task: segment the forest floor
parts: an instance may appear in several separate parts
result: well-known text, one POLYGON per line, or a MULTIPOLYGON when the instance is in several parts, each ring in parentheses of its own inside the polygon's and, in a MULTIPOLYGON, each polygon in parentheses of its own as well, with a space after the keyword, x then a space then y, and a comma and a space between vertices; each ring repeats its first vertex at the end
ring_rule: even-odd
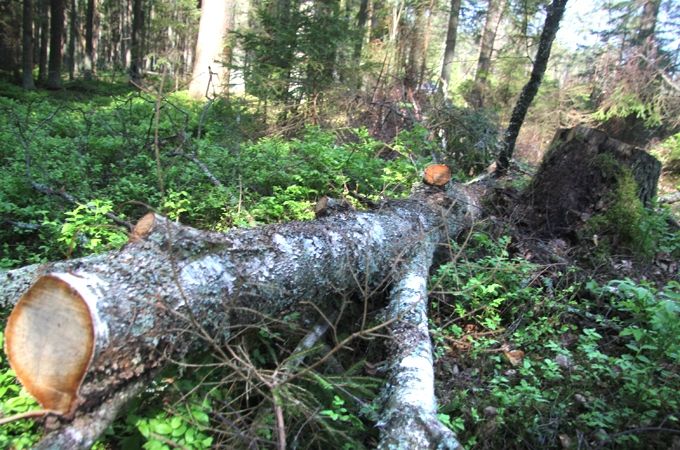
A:
MULTIPOLYGON (((527 227, 513 208, 536 168, 520 166, 520 170, 503 180, 488 204, 488 216, 450 245, 431 277, 431 324, 441 421, 455 431, 466 448, 680 448, 680 279, 678 275, 680 236, 667 210, 646 210, 642 234, 655 237, 643 253, 586 239, 545 238, 527 227)), ((209 109, 179 93, 166 96, 159 103, 153 93, 131 92, 127 86, 79 83, 60 93, 27 93, 4 83, 0 87, 0 155, 4 169, 0 178, 0 211, 2 218, 0 267, 6 268, 112 250, 126 241, 126 231, 110 220, 135 221, 150 205, 177 221, 222 232, 234 227, 314 218, 314 202, 323 195, 344 198, 360 209, 360 200, 407 196, 421 169, 431 161, 429 133, 417 128, 401 132, 390 142, 377 141, 364 129, 335 131, 309 127, 294 138, 265 137, 262 116, 246 101, 214 102, 209 109), (36 184, 50 189, 38 193, 36 184)), ((273 448, 276 434, 273 410, 268 398, 250 390, 252 380, 225 377, 208 353, 169 369, 107 432, 95 448, 244 448, 252 443, 258 448, 273 448)), ((337 353, 336 365, 315 371, 278 393, 284 400, 284 416, 292 448, 372 448, 377 436, 374 399, 380 387, 385 342, 369 338, 337 353)), ((238 344, 259 370, 269 371, 290 353, 305 331, 283 323, 270 323, 244 336, 238 344)), ((4 358, 0 359, 0 407, 4 415, 19 413, 37 406, 18 385, 4 358)), ((0 447, 28 448, 40 437, 39 424, 24 420, 0 429, 0 447)), ((325 339, 326 348, 356 330, 361 307, 349 305, 347 323, 325 339)), ((371 299, 371 320, 379 321, 384 298, 371 299)))

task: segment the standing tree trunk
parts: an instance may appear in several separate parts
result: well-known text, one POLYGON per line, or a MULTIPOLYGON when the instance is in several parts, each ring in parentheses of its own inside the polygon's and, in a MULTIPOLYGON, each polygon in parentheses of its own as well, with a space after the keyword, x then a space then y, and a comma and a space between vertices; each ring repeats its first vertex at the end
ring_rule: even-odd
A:
MULTIPOLYGON (((224 74, 224 90, 228 93, 231 86, 231 67, 233 63, 236 43, 235 37, 228 37, 225 33, 224 60, 225 71, 224 74)), ((227 31, 236 29, 237 4, 234 2, 228 2, 227 31)))
POLYGON ((87 0, 86 18, 85 37, 85 51, 83 67, 84 77, 87 80, 91 80, 95 73, 95 56, 96 54, 94 38, 94 21, 96 6, 96 0, 87 0))
POLYGON ((25 89, 35 89, 35 86, 33 76, 33 56, 34 52, 33 43, 33 4, 32 0, 23 0, 23 20, 22 65, 23 73, 22 84, 25 89))
POLYGON ((424 41, 424 33, 426 26, 426 11, 427 9, 426 0, 417 0, 414 7, 415 20, 413 25, 410 29, 409 38, 409 51, 404 83, 407 89, 416 90, 418 86, 418 81, 422 60, 426 57, 423 53, 424 41))
POLYGON ((640 26, 634 40, 635 44, 640 45, 650 45, 655 39, 655 32, 660 4, 660 0, 644 0, 644 2, 640 19, 640 26))
POLYGON ((497 161, 496 175, 502 175, 507 172, 514 150, 516 140, 528 109, 539 88, 549 60, 552 44, 559 27, 560 22, 565 10, 567 0, 553 0, 548 10, 538 47, 529 81, 524 87, 513 110, 508 127, 505 133, 504 142, 497 161))
POLYGON ((433 13, 434 4, 434 0, 430 0, 427 8, 426 13, 427 19, 425 28, 423 33, 422 56, 418 80, 418 86, 420 87, 424 83, 427 66, 427 56, 430 44, 433 13))
POLYGON ((62 59, 62 49, 64 25, 64 0, 50 0, 50 7, 51 20, 50 29, 50 42, 47 87, 49 89, 61 89, 62 85, 61 75, 62 59))
POLYGON ((497 30, 502 18, 502 14, 507 0, 489 0, 485 24, 481 40, 479 56, 471 98, 471 105, 476 108, 482 108, 484 105, 484 99, 488 89, 488 78, 490 73, 492 57, 497 30))
POLYGON ((76 48, 79 37, 79 31, 77 4, 76 0, 70 0, 69 17, 68 55, 68 66, 69 80, 73 80, 75 78, 76 58, 76 48))
POLYGON ((38 82, 42 84, 46 83, 47 77, 47 68, 49 33, 49 0, 39 0, 40 31, 39 60, 38 82))
MULTIPOLYGON (((355 67, 358 67, 360 63, 362 48, 364 43, 366 31, 366 26, 368 19, 369 0, 361 0, 360 7, 357 16, 357 29, 358 31, 353 52, 353 58, 355 67)), ((358 79, 358 88, 361 84, 361 78, 358 79)))
POLYGON ((202 0, 198 37, 196 43, 195 58, 189 90, 190 95, 195 98, 202 98, 211 94, 216 95, 221 94, 225 88, 225 80, 226 68, 224 62, 224 45, 227 32, 228 18, 230 7, 230 0, 202 0))
POLYGON ((116 3, 114 3, 109 14, 110 40, 111 51, 109 55, 109 60, 112 67, 117 70, 118 68, 125 67, 123 62, 124 58, 122 44, 124 13, 124 5, 116 3))
POLYGON ((22 13, 20 1, 12 0, 0 0, 0 70, 11 72, 14 79, 19 81, 21 74, 21 57, 22 35, 20 26, 22 13))
POLYGON ((446 96, 447 93, 452 71, 457 37, 457 31, 461 4, 461 0, 451 0, 445 48, 444 53, 441 73, 442 85, 442 90, 446 96))
POLYGON ((141 73, 143 65, 143 45, 142 45, 144 29, 144 15, 143 0, 133 0, 133 12, 131 36, 131 44, 130 48, 131 52, 131 58, 129 72, 130 80, 134 83, 138 84, 141 80, 141 73))

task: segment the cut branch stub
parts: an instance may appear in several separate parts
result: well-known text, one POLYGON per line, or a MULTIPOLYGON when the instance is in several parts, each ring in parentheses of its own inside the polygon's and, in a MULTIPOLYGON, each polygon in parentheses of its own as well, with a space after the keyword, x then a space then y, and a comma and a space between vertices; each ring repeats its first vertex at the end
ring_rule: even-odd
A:
POLYGON ((446 185, 451 179, 451 172, 448 166, 441 164, 433 164, 435 165, 430 165, 425 169, 423 179, 424 183, 429 185, 436 186, 440 187, 446 185))
POLYGON ((78 397, 78 392, 93 355, 95 343, 95 324, 85 295, 73 288, 75 276, 68 274, 42 276, 20 299, 8 319, 5 335, 6 339, 6 351, 10 365, 27 391, 36 398, 44 409, 66 414, 72 410, 78 397))
POLYGON ((140 219, 134 227, 130 235, 130 242, 134 242, 144 238, 152 231, 155 224, 155 213, 148 213, 140 219))

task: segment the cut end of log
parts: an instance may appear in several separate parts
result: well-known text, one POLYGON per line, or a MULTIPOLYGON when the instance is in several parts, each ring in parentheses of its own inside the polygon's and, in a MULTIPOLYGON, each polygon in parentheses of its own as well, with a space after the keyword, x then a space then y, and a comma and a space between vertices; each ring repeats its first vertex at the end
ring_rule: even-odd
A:
POLYGON ((137 223, 133 229, 131 234, 129 238, 130 242, 134 242, 138 240, 142 239, 149 235, 153 229, 156 220, 154 213, 148 213, 140 219, 137 223))
POLYGON ((430 165, 425 169, 423 179, 424 183, 432 186, 436 186, 441 187, 445 185, 450 181, 452 176, 450 170, 447 165, 439 164, 433 164, 435 165, 430 165))
POLYGON ((84 299, 62 279, 50 275, 42 277, 21 297, 9 317, 5 333, 8 360, 18 379, 31 395, 35 397, 44 409, 67 414, 72 408, 78 397, 78 391, 92 358, 94 346, 94 325, 90 311, 84 299))

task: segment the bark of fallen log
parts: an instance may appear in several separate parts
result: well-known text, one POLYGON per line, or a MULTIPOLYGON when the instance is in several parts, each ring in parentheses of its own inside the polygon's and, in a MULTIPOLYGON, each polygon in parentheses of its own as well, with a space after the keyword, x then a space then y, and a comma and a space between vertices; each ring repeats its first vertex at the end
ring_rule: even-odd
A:
POLYGON ((230 327, 256 320, 246 309, 269 315, 282 315, 299 307, 299 302, 312 299, 319 305, 333 301, 337 293, 360 292, 366 279, 372 289, 391 284, 400 261, 409 261, 404 272, 397 271, 399 282, 392 295, 396 304, 411 305, 419 313, 413 317, 409 306, 393 307, 393 314, 404 316, 395 323, 395 337, 410 340, 406 351, 395 357, 393 367, 409 370, 424 382, 401 388, 410 375, 395 375, 394 393, 388 390, 387 423, 382 440, 389 443, 392 419, 405 417, 413 423, 423 423, 433 439, 442 437, 451 443, 447 448, 455 448, 455 439, 434 424, 434 405, 429 374, 420 374, 419 370, 432 371, 424 296, 415 292, 410 279, 426 278, 430 257, 421 255, 424 240, 429 247, 453 237, 479 215, 479 187, 459 186, 447 190, 423 186, 411 199, 387 203, 379 210, 368 212, 349 211, 309 222, 234 231, 227 234, 209 233, 182 226, 149 213, 136 226, 130 242, 123 250, 90 258, 14 271, 0 275, 11 282, 0 287, 0 304, 13 303, 17 292, 39 273, 44 274, 23 294, 10 316, 6 332, 7 352, 19 379, 44 407, 76 419, 50 434, 46 439, 69 439, 69 448, 87 448, 96 433, 87 430, 104 429, 113 416, 97 413, 102 403, 120 396, 166 363, 167 354, 180 359, 202 334, 214 345, 216 337, 229 332, 230 327), (393 409, 406 405, 420 386, 427 387, 428 407, 398 414, 393 409), (409 361, 419 361, 418 366, 409 366, 409 361), (200 333, 187 331, 197 327, 200 333))
POLYGON ((453 432, 443 425, 437 418, 437 404, 434 391, 433 355, 428 326, 428 297, 427 282, 438 237, 430 235, 424 238, 419 250, 404 264, 391 293, 389 317, 394 322, 390 329, 394 342, 388 379, 382 394, 385 403, 381 420, 381 438, 378 450, 415 449, 423 449, 432 448, 453 450, 462 449, 453 432))
POLYGON ((144 391, 153 377, 155 372, 151 372, 118 390, 100 404, 92 409, 77 416, 73 421, 62 426, 57 430, 48 434, 35 446, 33 450, 41 450, 90 448, 126 405, 133 399, 144 391))

